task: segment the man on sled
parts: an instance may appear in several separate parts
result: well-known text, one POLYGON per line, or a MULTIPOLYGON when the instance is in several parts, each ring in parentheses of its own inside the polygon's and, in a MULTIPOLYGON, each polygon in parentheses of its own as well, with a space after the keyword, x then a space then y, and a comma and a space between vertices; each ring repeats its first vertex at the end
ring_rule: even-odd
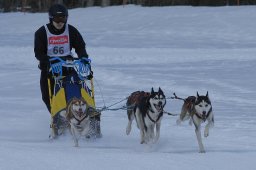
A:
POLYGON ((85 43, 79 31, 73 26, 67 23, 68 15, 68 11, 66 7, 60 4, 53 4, 49 10, 49 23, 41 27, 35 32, 34 43, 34 50, 35 56, 39 63, 38 67, 41 71, 40 85, 41 89, 42 98, 47 108, 51 115, 51 123, 52 133, 49 137, 54 138, 61 134, 61 129, 68 124, 61 116, 61 112, 66 112, 67 103, 73 98, 83 98, 89 104, 92 111, 91 118, 90 117, 92 131, 89 133, 97 137, 101 137, 100 126, 100 114, 95 113, 95 107, 93 83, 93 74, 85 47, 85 43), (74 48, 78 58, 73 58, 71 51, 74 48))

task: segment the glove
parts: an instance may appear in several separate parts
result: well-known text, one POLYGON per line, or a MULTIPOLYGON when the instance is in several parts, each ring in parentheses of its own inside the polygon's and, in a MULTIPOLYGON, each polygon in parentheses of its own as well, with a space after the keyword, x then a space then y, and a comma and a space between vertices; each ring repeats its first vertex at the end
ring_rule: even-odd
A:
POLYGON ((86 57, 82 57, 80 61, 85 65, 87 65, 90 70, 90 73, 87 77, 88 80, 91 80, 93 77, 93 71, 91 69, 91 60, 86 57))
POLYGON ((91 80, 93 77, 93 71, 90 71, 90 73, 87 77, 88 80, 91 80))
POLYGON ((80 60, 82 63, 86 65, 87 64, 89 64, 90 66, 91 60, 85 57, 82 57, 80 60))

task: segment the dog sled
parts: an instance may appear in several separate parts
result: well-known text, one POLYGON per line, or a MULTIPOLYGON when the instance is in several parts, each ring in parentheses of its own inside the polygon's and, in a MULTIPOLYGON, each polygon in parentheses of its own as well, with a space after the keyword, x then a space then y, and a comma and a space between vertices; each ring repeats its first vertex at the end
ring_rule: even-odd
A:
POLYGON ((64 133, 67 128, 68 128, 69 124, 65 117, 67 105, 70 100, 74 98, 83 98, 88 105, 90 118, 90 129, 89 133, 87 137, 101 137, 100 126, 100 113, 96 111, 96 108, 94 96, 94 88, 92 74, 90 66, 90 59, 85 58, 81 59, 77 59, 71 58, 66 59, 59 57, 51 57, 50 60, 50 73, 48 77, 48 82, 50 102, 51 110, 50 109, 52 119, 51 126, 52 131, 50 137, 50 138, 54 138, 64 133))

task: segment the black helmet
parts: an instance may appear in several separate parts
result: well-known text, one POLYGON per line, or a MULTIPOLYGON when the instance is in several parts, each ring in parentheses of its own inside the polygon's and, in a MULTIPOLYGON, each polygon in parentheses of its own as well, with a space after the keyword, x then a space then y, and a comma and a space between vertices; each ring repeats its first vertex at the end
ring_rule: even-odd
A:
POLYGON ((63 5, 59 4, 55 4, 53 5, 49 8, 49 12, 47 13, 49 13, 49 17, 50 21, 55 17, 68 17, 68 12, 67 8, 63 5))

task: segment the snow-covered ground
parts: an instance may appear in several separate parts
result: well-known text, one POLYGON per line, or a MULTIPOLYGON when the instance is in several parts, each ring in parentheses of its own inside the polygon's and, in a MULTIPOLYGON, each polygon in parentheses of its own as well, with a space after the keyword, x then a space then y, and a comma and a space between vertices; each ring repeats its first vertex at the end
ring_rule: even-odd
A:
MULTIPOLYGON (((201 169, 208 170, 254 170, 256 153, 256 95, 255 91, 256 57, 256 25, 255 21, 256 13, 255 6, 225 7, 158 7, 146 8, 135 6, 118 6, 103 8, 85 8, 70 10, 69 23, 77 27, 87 42, 87 50, 91 58, 95 77, 96 99, 98 108, 104 105, 108 106, 125 98, 132 92, 138 90, 150 91, 151 87, 157 88, 160 86, 169 98, 174 91, 179 97, 185 97, 199 93, 204 95, 208 91, 212 101, 215 118, 215 127, 210 130, 210 136, 203 140, 206 151, 205 155, 198 153, 198 147, 193 127, 186 122, 179 126, 175 124, 177 117, 164 115, 162 123, 160 140, 157 144, 150 146, 139 144, 139 132, 134 123, 130 137, 125 134, 127 120, 126 111, 106 111, 102 113, 102 128, 103 138, 95 140, 80 140, 80 148, 75 148, 71 136, 64 136, 52 142, 48 138, 49 133, 50 115, 41 100, 39 82, 40 72, 37 68, 37 63, 33 51, 33 38, 35 30, 48 21, 47 13, 30 14, 18 13, 0 13, 0 79, 0 116, 0 170, 47 170, 72 170, 76 169, 99 170, 105 169, 126 170, 156 169, 195 170, 201 169)), ((167 100, 166 110, 173 113, 179 113, 182 102, 177 100, 167 100)), ((126 103, 123 102, 114 106, 119 107, 126 103)))

